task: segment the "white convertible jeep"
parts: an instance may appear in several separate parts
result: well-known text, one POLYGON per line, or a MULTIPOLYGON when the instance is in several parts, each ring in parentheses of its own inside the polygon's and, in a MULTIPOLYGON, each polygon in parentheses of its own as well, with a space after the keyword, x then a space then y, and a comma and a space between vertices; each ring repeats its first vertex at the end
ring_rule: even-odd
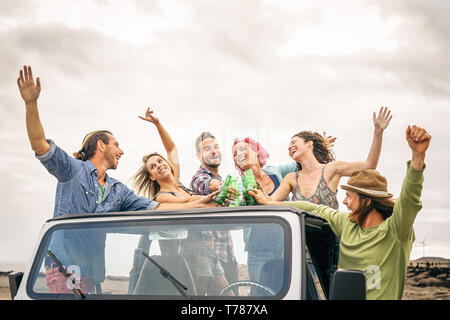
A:
POLYGON ((32 258, 24 273, 18 272, 10 274, 11 295, 15 299, 222 299, 262 299, 365 299, 366 280, 362 272, 350 270, 336 270, 338 251, 335 237, 326 221, 317 216, 285 206, 248 206, 233 208, 215 208, 163 211, 144 211, 115 213, 71 215, 48 220, 44 225, 32 258), (235 278, 226 282, 218 281, 221 267, 215 248, 219 238, 224 232, 231 236, 238 271, 235 278), (250 244, 249 239, 257 229, 260 237, 255 244, 250 244))

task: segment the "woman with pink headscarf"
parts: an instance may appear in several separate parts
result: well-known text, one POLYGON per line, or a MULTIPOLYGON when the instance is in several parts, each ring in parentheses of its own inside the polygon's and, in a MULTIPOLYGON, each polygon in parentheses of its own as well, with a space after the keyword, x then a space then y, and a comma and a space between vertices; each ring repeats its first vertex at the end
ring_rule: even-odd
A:
MULTIPOLYGON (((269 154, 259 143, 251 138, 248 137, 243 139, 235 139, 233 145, 233 158, 237 169, 242 176, 244 171, 251 169, 256 181, 266 194, 271 195, 279 186, 284 176, 291 172, 297 172, 297 164, 294 162, 286 165, 276 166, 266 166, 269 154)), ((248 269, 250 280, 260 283, 260 278, 261 272, 267 261, 283 259, 283 230, 276 228, 263 226, 253 227, 244 234, 244 239, 248 256, 248 269)), ((278 273, 272 272, 274 274, 282 275, 282 269, 278 273)), ((252 294, 260 295, 259 291, 252 294)), ((282 283, 281 279, 277 283, 282 283)))
POLYGON ((245 170, 252 169, 255 179, 266 194, 270 195, 278 188, 284 176, 291 172, 297 172, 297 164, 294 162, 284 165, 276 166, 269 166, 265 167, 270 154, 256 141, 249 137, 242 139, 235 139, 233 145, 233 157, 235 166, 240 173, 242 175, 245 170))

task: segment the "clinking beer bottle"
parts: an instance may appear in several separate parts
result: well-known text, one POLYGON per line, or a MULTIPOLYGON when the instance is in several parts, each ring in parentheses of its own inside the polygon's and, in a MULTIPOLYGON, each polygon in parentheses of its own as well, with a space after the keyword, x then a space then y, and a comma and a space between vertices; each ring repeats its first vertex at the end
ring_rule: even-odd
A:
POLYGON ((258 205, 257 201, 250 195, 247 192, 253 189, 257 189, 257 186, 256 181, 254 177, 253 172, 251 169, 249 169, 245 171, 242 177, 243 189, 243 195, 247 206, 258 205))
POLYGON ((231 179, 230 183, 230 187, 234 188, 236 191, 236 197, 235 201, 230 201, 229 207, 237 207, 239 206, 240 196, 238 180, 238 177, 233 176, 231 179))
POLYGON ((217 204, 222 205, 225 201, 227 197, 229 190, 231 179, 231 175, 228 175, 225 180, 225 181, 219 189, 219 191, 217 195, 215 196, 214 200, 217 204))

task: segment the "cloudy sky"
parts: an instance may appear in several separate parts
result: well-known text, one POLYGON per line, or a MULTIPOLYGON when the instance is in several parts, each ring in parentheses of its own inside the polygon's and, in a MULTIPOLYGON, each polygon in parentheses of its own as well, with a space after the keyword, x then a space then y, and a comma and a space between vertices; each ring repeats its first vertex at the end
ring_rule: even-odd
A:
MULTIPOLYGON (((19 70, 25 64, 33 66, 33 75, 41 78, 42 89, 38 104, 46 135, 69 153, 79 150, 84 134, 95 129, 111 129, 125 152, 117 169, 108 174, 130 185, 130 179, 140 165, 141 157, 151 151, 164 151, 154 126, 137 118, 150 106, 173 137, 180 151, 181 179, 187 185, 198 166, 192 143, 201 131, 210 130, 217 136, 223 152, 222 175, 237 174, 230 157, 233 138, 249 136, 258 139, 270 154, 269 164, 288 163, 287 145, 291 136, 301 130, 325 131, 337 138, 335 153, 338 160, 354 161, 366 159, 373 133, 372 112, 388 105, 394 116, 385 132, 382 152, 378 168, 388 179, 390 191, 398 196, 410 154, 404 134, 407 125, 415 123, 428 129, 433 137, 427 156, 422 210, 415 221, 416 241, 410 258, 417 258, 423 255, 450 257, 450 201, 448 196, 450 151, 448 142, 450 111, 450 4, 447 0, 369 1, 324 1, 240 0, 216 1, 206 0, 180 1, 176 0, 94 1, 46 1, 2 0, 0 4, 0 111, 0 178, 0 194, 2 206, 0 218, 0 261, 28 262, 43 223, 52 216, 56 181, 34 157, 26 135, 25 108, 15 84, 19 70), (418 243, 426 238, 425 247, 418 243)), ((342 202, 344 192, 340 190, 337 198, 342 202)))

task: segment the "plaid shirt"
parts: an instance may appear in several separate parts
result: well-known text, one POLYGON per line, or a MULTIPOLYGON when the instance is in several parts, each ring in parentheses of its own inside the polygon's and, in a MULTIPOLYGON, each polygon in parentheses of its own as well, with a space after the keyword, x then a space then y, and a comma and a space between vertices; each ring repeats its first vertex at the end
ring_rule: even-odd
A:
POLYGON ((190 188, 195 194, 200 195, 207 195, 211 193, 210 188, 210 183, 212 179, 216 179, 222 182, 222 178, 219 174, 217 177, 210 171, 203 166, 200 166, 199 170, 193 176, 191 181, 190 188))
MULTIPOLYGON (((199 170, 195 173, 192 179, 190 184, 190 188, 195 194, 200 195, 206 195, 211 193, 210 188, 210 183, 212 179, 216 179, 222 182, 222 178, 219 174, 217 177, 210 171, 203 166, 200 166, 199 170)), ((223 231, 214 231, 214 241, 215 251, 218 257, 223 261, 228 263, 228 248, 232 258, 234 256, 233 245, 230 232, 225 230, 223 231)))

